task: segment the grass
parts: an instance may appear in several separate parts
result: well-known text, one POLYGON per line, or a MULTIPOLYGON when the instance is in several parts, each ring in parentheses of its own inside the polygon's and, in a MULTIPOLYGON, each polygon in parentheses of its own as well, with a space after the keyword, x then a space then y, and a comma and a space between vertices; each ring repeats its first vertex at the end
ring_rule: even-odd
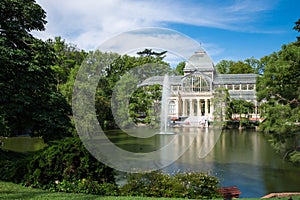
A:
MULTIPOLYGON (((51 192, 43 190, 24 187, 20 185, 8 182, 6 182, 0 181, 0 199, 13 200, 19 200, 17 199, 24 200, 28 199, 33 200, 48 200, 52 199, 59 200, 65 200, 69 199, 76 200, 157 200, 155 199, 164 200, 183 200, 185 199, 165 198, 160 198, 138 197, 112 197, 114 196, 106 197, 96 195, 82 194, 67 193, 57 192, 51 192)), ((246 198, 242 200, 252 200, 259 199, 261 198, 246 198)), ((273 199, 288 200, 288 197, 284 198, 270 198, 273 199)), ((298 197, 293 197, 294 200, 296 199, 300 199, 300 196, 296 196, 298 197)))
MULTIPOLYGON (((135 197, 105 197, 96 195, 82 194, 67 193, 57 192, 51 192, 43 190, 24 187, 20 185, 12 183, 0 181, 0 199, 11 200, 15 200, 20 199, 24 200, 28 199, 33 200, 48 200, 52 199, 63 200, 70 200, 68 199, 77 200, 130 200, 154 200, 159 198, 135 197)), ((160 198, 158 199, 161 200, 172 200, 169 198, 160 198)), ((175 199, 178 200, 185 200, 183 199, 175 199)))

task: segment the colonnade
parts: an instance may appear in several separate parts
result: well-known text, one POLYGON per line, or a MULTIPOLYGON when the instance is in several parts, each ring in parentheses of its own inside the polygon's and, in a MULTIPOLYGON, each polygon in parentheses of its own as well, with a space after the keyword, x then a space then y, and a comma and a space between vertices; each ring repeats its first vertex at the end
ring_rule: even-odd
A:
POLYGON ((202 99, 198 98, 192 99, 187 99, 187 98, 181 100, 181 105, 179 105, 179 110, 180 115, 185 116, 207 116, 212 113, 212 103, 210 99, 202 99))

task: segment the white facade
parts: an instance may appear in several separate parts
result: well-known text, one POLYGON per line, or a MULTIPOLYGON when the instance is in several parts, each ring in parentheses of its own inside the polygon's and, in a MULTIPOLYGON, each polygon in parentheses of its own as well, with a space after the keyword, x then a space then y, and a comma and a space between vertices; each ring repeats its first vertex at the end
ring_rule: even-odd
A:
MULTIPOLYGON (((192 55, 186 63, 183 76, 171 76, 170 78, 171 96, 168 102, 169 108, 169 116, 176 119, 181 117, 184 118, 198 118, 194 120, 199 121, 199 118, 210 120, 213 120, 213 115, 214 109, 213 105, 214 91, 217 88, 227 88, 231 98, 239 98, 251 101, 256 105, 256 91, 255 93, 256 74, 218 74, 211 59, 205 51, 201 50, 192 55)), ((163 77, 156 77, 142 83, 146 85, 150 83, 162 84, 163 80, 163 77)))

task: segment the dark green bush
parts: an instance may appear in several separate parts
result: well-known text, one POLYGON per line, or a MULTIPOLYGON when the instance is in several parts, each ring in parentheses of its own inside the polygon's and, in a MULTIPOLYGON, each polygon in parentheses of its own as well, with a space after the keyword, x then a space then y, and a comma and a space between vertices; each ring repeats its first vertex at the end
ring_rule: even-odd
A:
MULTIPOLYGON (((81 192, 85 190, 91 190, 92 187, 102 187, 102 184, 110 184, 115 185, 113 170, 96 160, 85 148, 79 138, 66 138, 66 139, 54 142, 40 152, 36 153, 27 165, 28 172, 26 173, 23 181, 25 185, 35 187, 60 191, 64 190, 72 192, 81 192), (86 180, 85 184, 80 184, 82 180, 86 180), (66 183, 66 187, 62 185, 66 183), (79 186, 80 189, 74 187, 79 186), (71 184, 68 187, 67 184, 71 184)), ((103 191, 99 192, 102 194, 103 191)))
POLYGON ((27 186, 36 187, 53 191, 61 192, 84 193, 115 196, 113 195, 134 196, 163 197, 200 199, 218 197, 217 187, 219 182, 215 177, 202 173, 193 172, 189 173, 178 173, 174 175, 170 175, 159 172, 131 174, 127 175, 127 183, 119 189, 115 183, 113 170, 99 162, 86 150, 81 142, 78 138, 67 138, 63 140, 54 142, 44 149, 38 152, 31 154, 24 154, 0 151, 0 179, 3 180, 23 183, 27 186))
POLYGON ((288 156, 290 156, 289 160, 293 163, 299 165, 300 165, 300 152, 296 151, 294 151, 288 156))
POLYGON ((19 183, 23 180, 24 176, 27 172, 27 168, 26 166, 31 155, 30 153, 21 153, 9 151, 4 150, 0 149, 0 180, 7 181, 16 182, 14 183, 19 183))
POLYGON ((101 183, 101 185, 98 181, 94 181, 85 179, 80 179, 82 180, 72 181, 74 182, 64 180, 60 182, 61 181, 56 181, 54 185, 51 185, 53 186, 49 188, 50 191, 61 192, 80 193, 93 194, 109 196, 117 196, 118 194, 118 189, 116 185, 117 184, 109 183, 101 183))
POLYGON ((136 196, 159 197, 186 198, 197 199, 219 197, 219 194, 217 190, 219 182, 217 178, 203 173, 192 172, 190 173, 179 173, 173 176, 161 173, 162 172, 152 172, 150 173, 141 173, 129 175, 127 183, 120 189, 120 194, 124 196, 136 196))

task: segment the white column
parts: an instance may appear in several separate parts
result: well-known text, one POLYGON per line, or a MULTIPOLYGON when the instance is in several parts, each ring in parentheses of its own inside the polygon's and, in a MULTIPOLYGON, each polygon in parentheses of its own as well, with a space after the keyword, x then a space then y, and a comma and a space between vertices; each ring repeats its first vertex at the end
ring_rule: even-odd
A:
POLYGON ((205 99, 205 116, 209 115, 208 114, 208 99, 205 99))
POLYGON ((180 99, 178 99, 177 104, 177 116, 183 115, 182 114, 182 100, 180 99))
POLYGON ((186 110, 186 99, 183 99, 182 102, 182 115, 185 116, 187 115, 186 110))
POLYGON ((210 113, 212 117, 213 115, 214 110, 213 106, 212 99, 210 99, 210 113))
POLYGON ((202 115, 201 110, 201 99, 199 99, 197 100, 198 104, 198 108, 197 115, 200 116, 202 115))
POLYGON ((189 116, 193 116, 193 100, 191 99, 189 100, 190 110, 189 108, 190 111, 189 116))

